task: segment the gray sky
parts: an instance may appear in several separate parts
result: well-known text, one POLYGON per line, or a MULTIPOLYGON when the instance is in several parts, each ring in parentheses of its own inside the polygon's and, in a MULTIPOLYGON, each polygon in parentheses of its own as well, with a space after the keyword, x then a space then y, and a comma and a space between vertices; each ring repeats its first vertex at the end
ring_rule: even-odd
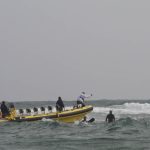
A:
POLYGON ((0 99, 17 100, 55 100, 59 95, 64 99, 75 99, 83 91, 94 94, 93 99, 109 98, 112 99, 119 98, 138 99, 142 98, 145 99, 150 98, 150 71, 149 67, 150 63, 150 21, 149 17, 150 11, 150 1, 142 0, 84 0, 28 0, 1 0, 0 3, 0 99))

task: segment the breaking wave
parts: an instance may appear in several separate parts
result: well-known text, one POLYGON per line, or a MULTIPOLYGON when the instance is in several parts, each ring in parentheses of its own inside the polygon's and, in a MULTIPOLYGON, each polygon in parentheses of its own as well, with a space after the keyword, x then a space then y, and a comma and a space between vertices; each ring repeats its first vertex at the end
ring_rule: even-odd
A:
POLYGON ((145 104, 139 103, 125 103, 122 105, 115 105, 104 107, 94 107, 93 112, 96 113, 108 113, 109 110, 113 110, 115 113, 124 114, 150 114, 150 104, 148 103, 143 103, 145 104))

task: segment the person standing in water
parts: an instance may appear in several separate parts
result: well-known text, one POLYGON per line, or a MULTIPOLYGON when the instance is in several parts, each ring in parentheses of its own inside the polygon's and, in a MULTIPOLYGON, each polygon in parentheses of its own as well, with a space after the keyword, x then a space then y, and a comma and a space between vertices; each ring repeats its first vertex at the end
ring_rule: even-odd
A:
POLYGON ((80 96, 78 96, 77 101, 77 107, 80 107, 80 104, 82 108, 83 107, 85 106, 84 102, 86 97, 87 98, 88 98, 92 96, 92 94, 90 95, 86 95, 85 92, 82 92, 80 96))
POLYGON ((115 122, 115 117, 112 113, 112 110, 110 110, 108 115, 106 117, 106 122, 109 123, 115 122))
POLYGON ((56 110, 60 112, 63 111, 64 107, 64 104, 61 98, 62 97, 58 97, 58 99, 56 103, 56 110))

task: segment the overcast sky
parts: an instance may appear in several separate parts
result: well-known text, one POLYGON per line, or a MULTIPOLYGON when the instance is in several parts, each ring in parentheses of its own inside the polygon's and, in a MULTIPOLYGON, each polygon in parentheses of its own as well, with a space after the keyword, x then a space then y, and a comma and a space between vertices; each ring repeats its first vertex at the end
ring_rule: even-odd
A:
POLYGON ((125 99, 150 99, 150 21, 149 17, 150 13, 150 1, 139 0, 52 0, 1 0, 0 3, 0 100, 7 100, 55 100, 59 96, 66 100, 70 100, 74 99, 83 91, 94 94, 93 99, 103 99, 101 98, 114 99, 118 98, 125 99))

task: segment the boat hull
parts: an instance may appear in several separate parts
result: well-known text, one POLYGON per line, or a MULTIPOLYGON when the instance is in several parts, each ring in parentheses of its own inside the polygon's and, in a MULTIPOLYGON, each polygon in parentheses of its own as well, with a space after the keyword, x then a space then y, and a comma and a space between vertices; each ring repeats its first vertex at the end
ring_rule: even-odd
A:
POLYGON ((29 121, 33 121, 42 120, 43 118, 48 119, 53 119, 53 120, 62 122, 71 123, 73 122, 82 120, 84 117, 86 115, 92 111, 93 109, 94 108, 90 105, 84 107, 78 108, 67 110, 60 112, 52 112, 47 114, 43 114, 30 116, 19 116, 14 118, 14 120, 7 120, 10 121, 18 122, 29 121))

